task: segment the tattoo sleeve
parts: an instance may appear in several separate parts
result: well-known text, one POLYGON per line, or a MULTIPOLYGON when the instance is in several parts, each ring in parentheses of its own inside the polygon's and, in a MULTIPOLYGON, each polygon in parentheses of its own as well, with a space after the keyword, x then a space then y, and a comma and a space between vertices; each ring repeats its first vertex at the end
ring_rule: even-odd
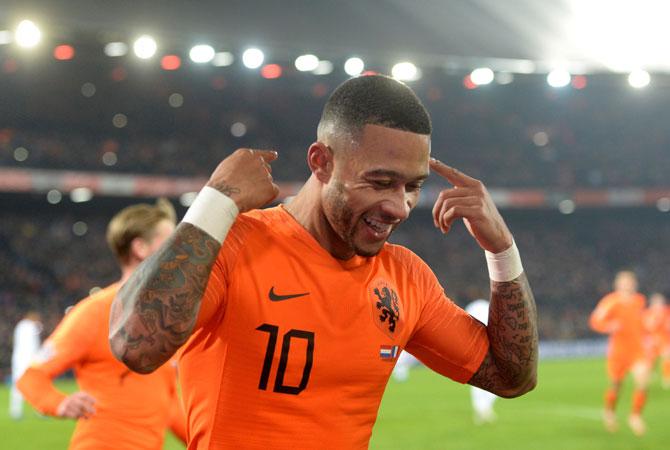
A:
POLYGON ((491 298, 487 331, 490 344, 489 351, 480 367, 470 381, 471 384, 504 397, 516 397, 533 389, 536 383, 538 352, 537 314, 534 298, 526 276, 523 272, 518 278, 509 282, 491 282, 491 298))
POLYGON ((156 369, 169 359, 188 338, 193 330, 210 273, 221 245, 205 232, 188 223, 181 223, 173 234, 160 250, 142 263, 120 290, 112 305, 110 317, 110 345, 115 356, 135 372, 148 373, 156 369))

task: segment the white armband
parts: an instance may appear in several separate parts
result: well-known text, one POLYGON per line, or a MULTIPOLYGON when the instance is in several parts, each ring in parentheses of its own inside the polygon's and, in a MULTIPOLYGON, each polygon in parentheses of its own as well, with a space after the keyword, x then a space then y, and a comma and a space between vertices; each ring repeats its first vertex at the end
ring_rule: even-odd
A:
POLYGON ((237 205, 232 199, 218 190, 209 186, 205 186, 198 194, 182 220, 182 222, 189 223, 204 231, 220 243, 223 243, 239 212, 237 205))
POLYGON ((490 279, 497 282, 505 282, 514 280, 523 273, 523 268, 518 249, 515 242, 513 242, 512 246, 505 250, 499 253, 492 253, 488 251, 485 251, 485 255, 490 279))

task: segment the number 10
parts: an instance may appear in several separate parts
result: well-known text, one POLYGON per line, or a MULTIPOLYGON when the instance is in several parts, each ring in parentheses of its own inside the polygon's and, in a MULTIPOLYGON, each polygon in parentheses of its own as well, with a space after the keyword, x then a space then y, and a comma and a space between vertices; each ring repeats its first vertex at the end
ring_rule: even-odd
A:
MULTIPOLYGON (((313 362, 314 342, 314 332, 292 329, 284 334, 282 341, 281 354, 274 385, 273 392, 296 395, 305 389, 309 381, 313 362), (302 378, 298 386, 288 386, 284 384, 284 377, 287 366, 291 340, 292 338, 299 339, 305 339, 307 343, 305 363, 303 370, 302 378)), ((263 324, 255 329, 257 330, 269 333, 269 337, 258 389, 267 390, 267 386, 275 351, 277 339, 279 332, 279 326, 267 324, 263 324)))

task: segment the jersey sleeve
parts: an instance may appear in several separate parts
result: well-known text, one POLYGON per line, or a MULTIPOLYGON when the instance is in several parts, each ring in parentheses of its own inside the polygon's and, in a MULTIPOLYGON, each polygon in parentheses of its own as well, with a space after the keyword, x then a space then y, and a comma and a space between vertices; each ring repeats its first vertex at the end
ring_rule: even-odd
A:
POLYGON ((205 291, 202 300, 196 323, 193 332, 201 328, 212 320, 216 316, 224 313, 227 302, 227 297, 229 278, 234 266, 238 254, 243 245, 244 236, 249 230, 251 226, 249 221, 252 220, 243 215, 240 215, 226 237, 211 271, 205 291))
POLYGON ((441 374, 461 383, 466 383, 479 368, 489 348, 489 343, 485 326, 451 301, 446 295, 435 276, 425 263, 421 261, 418 265, 418 295, 422 296, 424 302, 415 329, 406 346, 406 350, 432 369, 441 374))
POLYGON ((91 302, 84 301, 67 314, 51 335, 44 343, 34 359, 31 365, 17 382, 17 386, 29 403, 39 411, 48 415, 56 415, 56 410, 59 404, 67 396, 54 386, 53 379, 72 367, 79 361, 84 359, 91 346, 93 333, 88 332, 102 317, 91 302))

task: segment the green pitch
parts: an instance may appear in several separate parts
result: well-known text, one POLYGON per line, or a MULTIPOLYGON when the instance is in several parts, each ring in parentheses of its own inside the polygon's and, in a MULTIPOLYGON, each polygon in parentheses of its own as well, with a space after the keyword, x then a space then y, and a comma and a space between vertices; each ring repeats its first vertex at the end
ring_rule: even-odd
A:
MULTIPOLYGON (((603 430, 600 420, 601 399, 605 383, 603 360, 546 361, 540 365, 539 385, 536 390, 519 399, 509 400, 499 399, 495 407, 499 420, 492 425, 476 426, 472 424, 468 388, 445 380, 425 368, 412 369, 409 381, 402 383, 391 381, 384 397, 370 447, 374 449, 444 449, 465 450, 470 449, 595 450, 668 449, 670 444, 670 391, 661 390, 657 376, 652 383, 645 415, 649 429, 648 434, 642 438, 635 438, 624 423, 630 406, 631 385, 628 379, 619 405, 620 431, 610 435, 603 430)), ((7 417, 8 389, 4 386, 0 392, 0 433, 3 449, 65 449, 74 424, 67 421, 40 418, 29 410, 23 420, 16 422, 7 417)), ((171 436, 164 449, 183 449, 171 436)), ((71 391, 74 387, 73 383, 65 383, 60 386, 71 391)))

